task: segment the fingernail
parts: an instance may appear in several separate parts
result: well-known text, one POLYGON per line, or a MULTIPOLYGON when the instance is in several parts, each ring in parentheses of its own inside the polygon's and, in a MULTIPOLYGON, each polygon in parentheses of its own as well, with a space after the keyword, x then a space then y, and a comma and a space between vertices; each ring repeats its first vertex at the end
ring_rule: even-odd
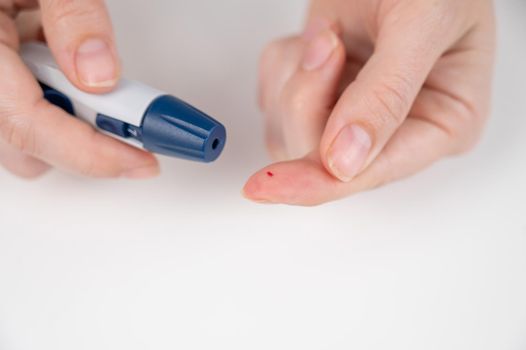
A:
POLYGON ((362 171, 368 158, 372 145, 372 139, 365 129, 357 125, 350 125, 343 129, 336 138, 329 151, 328 156, 328 165, 334 176, 344 182, 350 182, 358 173, 362 171))
POLYGON ((88 39, 81 44, 78 49, 76 55, 76 64, 77 74, 81 82, 86 85, 92 87, 110 87, 116 84, 117 78, 117 71, 115 59, 107 43, 100 39, 88 39))
POLYGON ((307 49, 304 57, 302 66, 304 70, 310 71, 315 70, 319 68, 328 61, 333 52, 336 48, 338 44, 338 38, 335 33, 329 30, 327 30, 317 36, 312 40, 307 49))
POLYGON ((302 36, 304 40, 309 41, 311 41, 317 35, 324 30, 329 29, 331 26, 331 22, 328 20, 324 18, 315 18, 311 20, 310 20, 307 25, 304 31, 302 36))
POLYGON ((157 167, 146 167, 144 168, 138 168, 129 170, 122 173, 122 176, 129 179, 136 180, 146 179, 154 177, 158 175, 159 173, 159 168, 157 167))

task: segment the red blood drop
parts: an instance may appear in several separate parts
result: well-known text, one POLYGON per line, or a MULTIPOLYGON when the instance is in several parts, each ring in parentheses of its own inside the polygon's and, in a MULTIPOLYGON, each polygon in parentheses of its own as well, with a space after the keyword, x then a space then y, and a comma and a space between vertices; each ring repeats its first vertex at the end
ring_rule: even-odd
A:
POLYGON ((272 172, 268 171, 267 174, 268 177, 274 177, 274 174, 272 172))

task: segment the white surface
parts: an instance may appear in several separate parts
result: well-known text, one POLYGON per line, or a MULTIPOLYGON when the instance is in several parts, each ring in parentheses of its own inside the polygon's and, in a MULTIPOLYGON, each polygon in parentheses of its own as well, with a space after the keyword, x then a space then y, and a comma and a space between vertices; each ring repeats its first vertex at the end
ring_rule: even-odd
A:
POLYGON ((0 172, 0 350, 143 349, 286 349, 521 350, 526 348, 526 136, 526 46, 526 5, 523 0, 499 1, 501 48, 496 89, 495 114, 482 145, 468 157, 445 161, 412 179, 334 204, 312 209, 260 206, 245 202, 238 193, 247 175, 267 162, 262 143, 261 122, 255 106, 255 67, 260 48, 268 39, 299 28, 304 5, 302 0, 221 0, 170 1, 112 0, 111 6, 128 75, 189 100, 227 123, 231 140, 221 161, 211 166, 163 159, 163 176, 151 182, 93 181, 56 173, 30 184, 0 172))

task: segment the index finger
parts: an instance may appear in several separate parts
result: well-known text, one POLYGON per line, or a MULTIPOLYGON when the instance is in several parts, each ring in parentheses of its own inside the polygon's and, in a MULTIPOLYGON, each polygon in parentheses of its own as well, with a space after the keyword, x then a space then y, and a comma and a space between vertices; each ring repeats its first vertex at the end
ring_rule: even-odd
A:
POLYGON ((302 159, 274 164, 259 171, 250 178, 244 188, 243 193, 248 199, 258 202, 278 204, 279 203, 304 206, 313 206, 344 198, 350 195, 375 188, 387 183, 409 176, 430 165, 451 151, 450 142, 450 135, 440 128, 424 120, 409 118, 398 130, 385 148, 371 165, 361 174, 348 183, 341 182, 328 173, 323 164, 317 151, 302 159))

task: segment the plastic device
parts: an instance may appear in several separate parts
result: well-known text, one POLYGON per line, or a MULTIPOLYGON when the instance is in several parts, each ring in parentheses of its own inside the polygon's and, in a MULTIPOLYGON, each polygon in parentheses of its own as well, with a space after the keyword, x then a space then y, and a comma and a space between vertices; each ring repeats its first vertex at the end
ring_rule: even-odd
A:
POLYGON ((114 91, 101 95, 86 93, 75 87, 60 70, 47 46, 40 43, 29 43, 22 45, 21 54, 24 61, 40 83, 43 89, 45 98, 65 111, 86 121, 106 133, 127 143, 154 153, 201 162, 212 162, 220 156, 226 141, 226 130, 222 124, 184 101, 138 82, 122 79, 114 91))

